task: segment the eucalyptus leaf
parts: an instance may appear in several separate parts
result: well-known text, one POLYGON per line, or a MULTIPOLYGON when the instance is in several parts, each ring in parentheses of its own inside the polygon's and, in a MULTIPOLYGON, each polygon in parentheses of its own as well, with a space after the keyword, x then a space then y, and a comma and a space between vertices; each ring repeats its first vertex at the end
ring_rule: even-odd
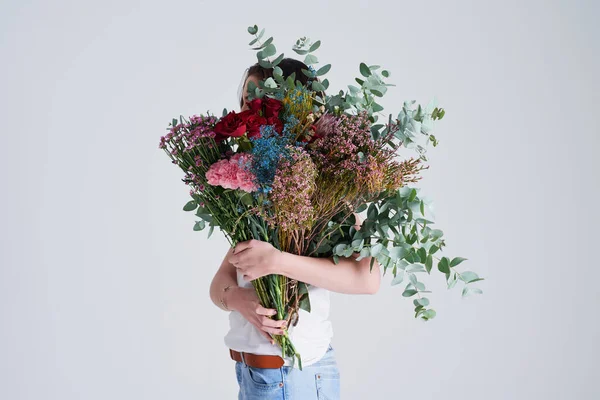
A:
POLYGON ((405 248, 401 247, 393 247, 389 250, 389 254, 390 258, 395 259, 400 259, 404 257, 406 255, 407 251, 405 248))
POLYGON ((259 52, 260 54, 261 52, 261 58, 267 58, 272 56, 276 54, 276 47, 272 44, 268 44, 264 49, 259 52))
POLYGON ((205 221, 201 220, 200 221, 196 221, 196 222, 193 228, 194 231, 199 231, 204 229, 205 227, 205 221))
POLYGON ((194 211, 198 206, 198 204, 193 200, 191 200, 184 205, 183 210, 186 211, 194 211))
MULTIPOLYGON (((409 273, 408 275, 411 283, 416 286, 417 282, 418 284, 418 280, 415 274, 409 273)), ((408 270, 405 272, 409 272, 408 270)))
POLYGON ((372 111, 374 112, 378 112, 383 110, 384 108, 380 104, 373 102, 372 107, 372 111))
POLYGON ((460 257, 455 257, 455 259, 454 257, 450 263, 450 267, 454 267, 458 265, 462 262, 468 259, 460 257))
POLYGON ((318 59, 315 55, 309 54, 307 54, 304 60, 304 62, 306 65, 310 65, 318 63, 318 59))
POLYGON ((312 89, 318 91, 322 91, 326 90, 325 86, 321 83, 317 81, 312 81, 311 85, 312 89))
POLYGON ((473 281, 480 278, 478 276, 475 272, 469 271, 465 271, 459 274, 459 278, 466 283, 472 282, 473 281))
POLYGON ((423 297, 421 298, 415 299, 413 303, 415 304, 415 306, 421 305, 422 306, 428 306, 429 304, 430 303, 428 298, 427 297, 423 297))
POLYGON ((417 253, 421 262, 421 263, 425 263, 427 259, 427 252, 425 248, 423 247, 422 247, 417 250, 417 253))
POLYGON ((316 75, 319 76, 325 75, 331 68, 331 64, 327 64, 317 70, 316 75))
POLYGON ((406 271, 409 272, 424 272, 426 271, 423 264, 419 263, 412 263, 406 267, 406 271))
POLYGON ((259 50, 264 48, 270 45, 273 41, 273 37, 269 37, 266 41, 262 43, 259 47, 254 49, 255 50, 259 50))
POLYGON ((274 67, 278 65, 283 59, 284 57, 284 53, 281 53, 274 61, 273 59, 272 66, 274 67))
POLYGON ((269 69, 273 67, 273 64, 270 62, 264 59, 259 59, 258 61, 259 65, 263 67, 264 68, 269 69))
POLYGON ((433 259, 431 255, 428 255, 427 259, 425 263, 425 265, 427 273, 431 273, 430 272, 432 268, 433 263, 433 259))
POLYGON ((414 188, 412 188, 410 194, 409 199, 408 197, 408 202, 411 202, 416 198, 417 194, 417 190, 414 188))
POLYGON ((443 257, 438 263, 438 270, 443 273, 447 273, 451 270, 450 269, 447 257, 443 257))
POLYGON ((455 271, 452 271, 449 275, 449 277, 447 283, 447 288, 450 289, 454 287, 457 281, 457 275, 455 271))
POLYGON ((371 247, 371 251, 370 252, 371 256, 376 257, 381 251, 384 247, 383 244, 379 243, 377 243, 371 247))
POLYGON ((277 83, 275 81, 272 77, 270 77, 266 79, 264 85, 268 88, 275 88, 277 87, 277 83))
POLYGON ((333 250, 333 254, 336 255, 343 255, 347 246, 347 245, 342 243, 337 245, 336 245, 333 250))
POLYGON ((360 73, 365 77, 367 77, 371 75, 371 72, 368 66, 364 63, 360 63, 359 70, 360 68, 360 73))
POLYGON ((404 281, 404 273, 403 271, 399 271, 401 272, 399 273, 392 279, 391 284, 393 286, 400 284, 404 281))

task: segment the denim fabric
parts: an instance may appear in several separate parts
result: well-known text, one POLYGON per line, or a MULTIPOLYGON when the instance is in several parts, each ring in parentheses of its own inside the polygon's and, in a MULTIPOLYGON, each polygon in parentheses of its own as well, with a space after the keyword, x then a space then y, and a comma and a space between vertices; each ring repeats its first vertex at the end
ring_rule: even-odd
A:
POLYGON ((241 362, 236 362, 235 367, 239 390, 238 400, 340 400, 340 376, 333 347, 330 345, 325 355, 317 362, 305 367, 300 371, 296 365, 293 369, 289 366, 273 369, 266 369, 251 367, 241 362))

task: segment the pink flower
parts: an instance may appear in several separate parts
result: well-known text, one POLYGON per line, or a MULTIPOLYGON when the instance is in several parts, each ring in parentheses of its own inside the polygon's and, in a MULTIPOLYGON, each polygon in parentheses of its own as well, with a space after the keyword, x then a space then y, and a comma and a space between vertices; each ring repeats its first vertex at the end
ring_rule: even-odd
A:
POLYGON ((224 159, 212 164, 206 174, 207 181, 210 185, 217 186, 221 186, 228 189, 239 189, 246 192, 252 192, 258 190, 255 181, 255 176, 249 171, 249 167, 251 156, 245 153, 238 153, 233 155, 230 159, 224 159))

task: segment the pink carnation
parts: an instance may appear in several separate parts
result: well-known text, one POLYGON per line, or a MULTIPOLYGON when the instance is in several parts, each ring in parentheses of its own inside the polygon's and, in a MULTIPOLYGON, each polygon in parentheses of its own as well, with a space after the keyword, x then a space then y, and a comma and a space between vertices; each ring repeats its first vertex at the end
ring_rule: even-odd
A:
POLYGON ((211 185, 216 186, 221 186, 230 189, 240 189, 246 192, 252 192, 258 190, 255 181, 255 176, 249 171, 249 167, 251 156, 245 153, 237 153, 229 159, 221 160, 211 165, 209 169, 206 173, 207 182, 211 185))

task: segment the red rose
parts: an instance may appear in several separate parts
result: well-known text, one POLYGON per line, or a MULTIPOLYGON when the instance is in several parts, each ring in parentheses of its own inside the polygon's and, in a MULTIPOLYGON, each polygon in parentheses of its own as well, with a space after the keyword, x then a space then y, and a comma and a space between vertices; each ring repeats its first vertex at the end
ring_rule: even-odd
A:
POLYGON ((245 122, 248 116, 243 114, 244 112, 238 114, 232 111, 226 115, 219 120, 215 125, 213 129, 216 135, 215 138, 216 141, 221 141, 229 137, 238 137, 243 136, 246 132, 246 124, 245 122))
POLYGON ((279 133, 281 133, 283 128, 283 124, 281 120, 276 116, 272 116, 272 117, 267 118, 267 124, 272 125, 274 125, 274 129, 279 133))
POLYGON ((252 112, 257 113, 262 110, 262 99, 260 98, 255 98, 247 105, 252 112))
POLYGON ((252 114, 247 117, 246 122, 247 132, 249 138, 260 137, 260 126, 267 124, 267 120, 263 117, 257 114, 252 114))
POLYGON ((282 103, 279 100, 271 98, 264 98, 263 101, 265 108, 265 117, 267 118, 274 117, 278 117, 280 111, 282 107, 282 103))

